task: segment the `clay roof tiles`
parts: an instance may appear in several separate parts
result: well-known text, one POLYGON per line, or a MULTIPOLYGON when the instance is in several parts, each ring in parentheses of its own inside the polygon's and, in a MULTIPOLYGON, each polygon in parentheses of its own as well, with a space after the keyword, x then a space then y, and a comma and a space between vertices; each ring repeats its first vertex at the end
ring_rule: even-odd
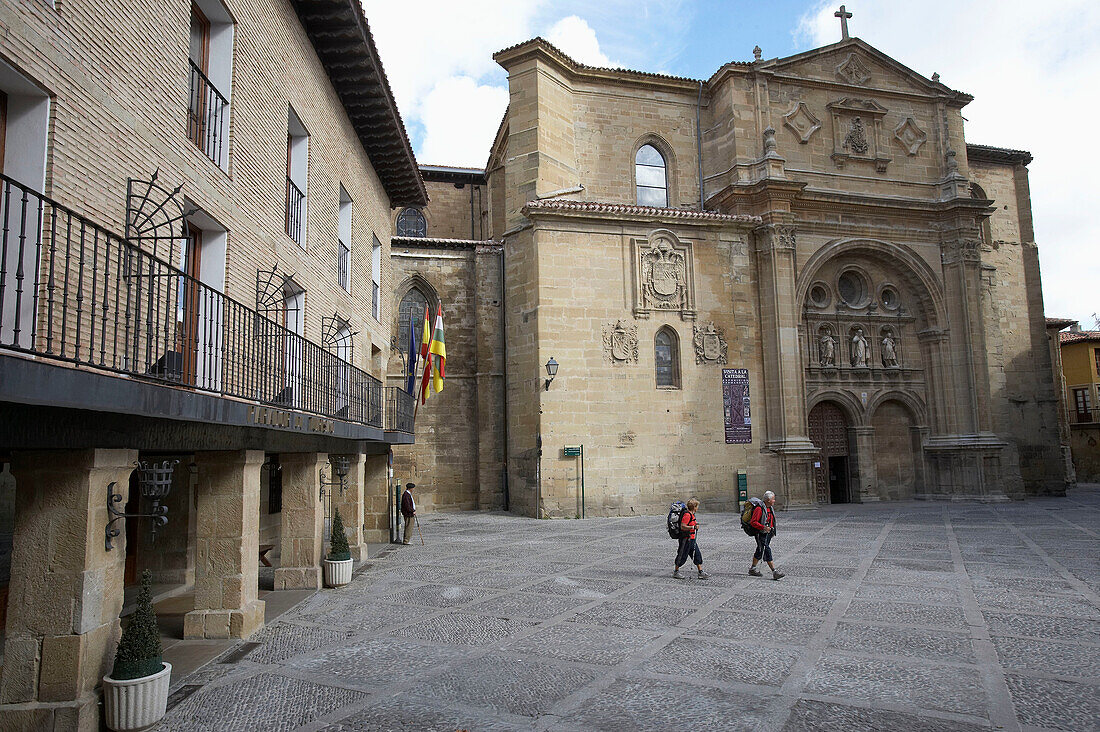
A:
POLYGON ((1077 342, 1100 341, 1100 331, 1067 331, 1059 333, 1059 339, 1060 345, 1064 345, 1077 342))
POLYGON ((537 36, 501 50, 493 54, 494 60, 503 55, 529 45, 533 47, 541 45, 547 52, 556 57, 562 62, 579 70, 602 72, 620 73, 640 78, 660 79, 674 81, 689 82, 693 84, 699 84, 702 80, 691 78, 651 72, 647 72, 617 67, 603 67, 591 66, 578 61, 567 54, 542 37, 537 36))
POLYGON ((647 206, 558 199, 530 201, 524 206, 524 212, 566 212, 615 214, 627 216, 646 216, 698 221, 733 222, 759 224, 763 222, 759 216, 726 214, 688 209, 651 207, 647 206))

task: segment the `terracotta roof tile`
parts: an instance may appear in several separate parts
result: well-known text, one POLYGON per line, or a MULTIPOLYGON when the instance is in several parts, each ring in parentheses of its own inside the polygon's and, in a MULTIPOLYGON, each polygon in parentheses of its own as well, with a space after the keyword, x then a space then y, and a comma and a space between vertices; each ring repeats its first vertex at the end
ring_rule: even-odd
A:
POLYGON ((1100 331, 1069 331, 1059 333, 1059 339, 1060 345, 1064 345, 1077 342, 1100 341, 1100 331))
POLYGON ((647 78, 664 79, 675 81, 684 81, 699 84, 702 80, 692 78, 621 68, 591 66, 578 61, 565 53, 544 38, 538 36, 501 50, 492 55, 495 60, 497 56, 530 44, 541 44, 560 59, 581 70, 624 73, 629 75, 647 78))
POLYGON ((598 213, 617 214, 627 216, 645 216, 700 221, 733 222, 759 224, 763 221, 759 216, 725 214, 688 209, 656 207, 633 205, 559 199, 552 200, 529 201, 524 207, 524 212, 548 212, 563 211, 583 213, 598 213))

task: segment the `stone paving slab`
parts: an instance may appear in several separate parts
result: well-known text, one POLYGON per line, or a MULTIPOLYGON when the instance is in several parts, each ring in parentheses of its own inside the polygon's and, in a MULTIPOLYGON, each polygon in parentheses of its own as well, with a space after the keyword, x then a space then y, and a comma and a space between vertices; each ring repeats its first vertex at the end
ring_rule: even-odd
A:
POLYGON ((778 564, 789 576, 778 582, 745 574, 754 543, 740 531, 736 514, 707 515, 699 538, 711 580, 670 577, 675 544, 666 535, 663 516, 540 521, 502 514, 437 514, 423 517, 426 545, 401 546, 372 559, 347 587, 317 592, 254 636, 238 662, 210 663, 172 685, 198 687, 169 711, 159 730, 497 731, 774 730, 969 732, 986 729, 1100 731, 1100 487, 1071 490, 1069 497, 993 506, 910 502, 839 506, 779 514, 780 531, 773 545, 778 564))

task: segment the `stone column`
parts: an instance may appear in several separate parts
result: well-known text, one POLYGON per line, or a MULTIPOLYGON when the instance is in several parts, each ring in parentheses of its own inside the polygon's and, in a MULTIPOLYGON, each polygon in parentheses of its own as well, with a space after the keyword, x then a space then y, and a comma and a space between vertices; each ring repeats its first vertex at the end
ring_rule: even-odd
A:
POLYGON ((361 454, 346 455, 349 460, 349 470, 346 489, 342 494, 338 488, 333 488, 334 505, 339 508, 345 527, 352 558, 358 562, 367 558, 363 527, 364 521, 364 473, 366 456, 361 454))
POLYGON ((854 472, 849 484, 851 502, 864 502, 879 501, 881 497, 877 489, 877 480, 874 456, 874 428, 870 426, 849 427, 850 438, 849 443, 855 447, 854 472))
POLYGON ((292 453, 280 455, 283 472, 281 547, 281 563, 275 574, 275 590, 304 589, 320 589, 322 580, 321 568, 324 514, 320 496, 320 470, 325 469, 327 475, 331 474, 327 453, 292 453))
MULTIPOLYGON (((364 542, 386 543, 390 541, 389 525, 390 527, 389 481, 388 458, 387 454, 365 456, 364 473, 364 542)), ((399 503, 401 495, 399 489, 394 500, 399 503)))
POLYGON ((17 481, 15 522, 3 670, 0 679, 0 729, 98 730, 99 716, 96 689, 102 676, 110 671, 119 634, 119 614, 122 608, 126 549, 124 521, 115 524, 122 530, 111 551, 104 549, 104 529, 108 522, 107 487, 114 481, 117 491, 127 496, 128 480, 138 456, 137 450, 18 451, 12 457, 12 473, 17 481))
POLYGON ((195 586, 195 609, 186 615, 184 621, 184 637, 189 639, 210 638, 246 638, 264 625, 264 602, 257 599, 258 568, 260 468, 265 456, 261 450, 196 452, 197 480, 195 586))

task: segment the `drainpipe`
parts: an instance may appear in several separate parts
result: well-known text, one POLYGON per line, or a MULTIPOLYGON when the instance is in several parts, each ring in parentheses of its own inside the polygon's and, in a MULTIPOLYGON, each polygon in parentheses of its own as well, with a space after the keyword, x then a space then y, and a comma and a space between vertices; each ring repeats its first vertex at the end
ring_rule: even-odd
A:
POLYGON ((697 103, 696 118, 697 150, 698 171, 699 185, 699 212, 704 210, 703 166, 702 157, 702 135, 700 117, 701 119, 701 99, 703 88, 703 82, 701 79, 699 83, 697 103))
POLYGON ((507 377, 508 360, 507 353, 507 340, 505 331, 506 319, 505 255, 505 240, 502 236, 501 241, 500 266, 500 280, 501 292, 500 305, 501 309, 500 326, 500 337, 502 360, 502 379, 503 419, 502 446, 503 451, 502 480, 504 511, 510 510, 509 503, 508 442, 509 426, 508 414, 507 377))

